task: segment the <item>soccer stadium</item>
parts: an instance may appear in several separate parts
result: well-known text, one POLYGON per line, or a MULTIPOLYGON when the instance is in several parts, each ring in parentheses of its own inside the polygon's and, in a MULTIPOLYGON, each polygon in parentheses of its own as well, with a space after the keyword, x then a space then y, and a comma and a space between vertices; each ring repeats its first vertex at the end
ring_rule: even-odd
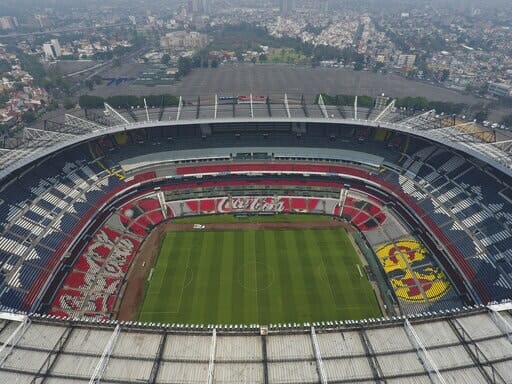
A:
POLYGON ((104 110, 74 111, 59 122, 47 121, 44 129, 24 128, 23 136, 5 141, 0 154, 0 383, 512 383, 512 144, 455 117, 438 115, 435 110, 416 112, 395 107, 394 100, 379 96, 372 108, 344 107, 325 105, 321 94, 314 103, 286 96, 215 96, 208 100, 182 100, 174 107, 131 109, 105 105, 104 110))

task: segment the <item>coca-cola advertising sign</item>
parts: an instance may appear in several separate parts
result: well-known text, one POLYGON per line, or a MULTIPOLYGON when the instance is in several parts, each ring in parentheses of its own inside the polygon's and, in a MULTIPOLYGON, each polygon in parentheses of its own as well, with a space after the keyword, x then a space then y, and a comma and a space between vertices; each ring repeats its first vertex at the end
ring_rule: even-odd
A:
POLYGON ((244 211, 267 212, 285 212, 285 202, 283 198, 261 197, 224 197, 226 198, 219 199, 217 203, 217 211, 222 213, 236 211, 244 211))

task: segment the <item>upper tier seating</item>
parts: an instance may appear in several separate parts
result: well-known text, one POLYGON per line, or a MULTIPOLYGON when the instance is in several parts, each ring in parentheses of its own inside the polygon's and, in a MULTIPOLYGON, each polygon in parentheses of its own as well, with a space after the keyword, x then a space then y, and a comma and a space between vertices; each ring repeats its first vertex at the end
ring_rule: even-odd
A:
MULTIPOLYGON (((389 169, 381 173, 361 168, 330 164, 287 163, 283 161, 218 164, 193 164, 174 168, 177 175, 204 174, 208 175, 279 173, 340 175, 379 185, 407 204, 449 252, 454 262, 474 287, 483 302, 511 296, 512 276, 512 238, 510 230, 512 223, 512 206, 507 196, 511 196, 509 186, 499 178, 480 166, 470 164, 459 154, 415 140, 398 140, 399 144, 406 153, 402 154, 385 141, 375 142, 371 140, 370 130, 366 130, 366 140, 359 150, 377 153, 390 163, 389 169), (494 273, 496 279, 487 278, 494 273)), ((118 150, 119 143, 107 137, 103 142, 79 146, 58 154, 21 174, 0 188, 0 304, 26 310, 33 308, 52 275, 79 234, 103 205, 123 190, 153 179, 156 174, 152 171, 127 179, 120 172, 119 161, 142 152, 148 153, 156 150, 149 144, 126 147, 126 153, 118 150), (96 160, 98 153, 106 157, 96 160)), ((160 219, 171 215, 159 201, 160 209, 151 199, 129 209, 148 213, 136 220, 121 213, 132 235, 141 239, 160 219)), ((249 144, 283 145, 325 146, 326 138, 321 135, 299 138, 283 134, 277 134, 269 139, 260 137, 249 144)), ((378 212, 347 204, 346 213, 357 220, 357 225, 363 230, 386 219, 378 212), (360 212, 347 212, 351 208, 360 212)), ((174 147, 210 148, 212 141, 193 140, 191 135, 185 140, 171 143, 174 147)), ((342 139, 332 143, 333 147, 355 149, 354 131, 347 135, 347 144, 342 139)), ((233 136, 220 136, 216 142, 221 146, 238 145, 239 139, 233 136)), ((196 188, 208 187, 212 181, 207 178, 197 181, 196 188)), ((145 132, 142 138, 130 141, 140 143, 150 139, 152 132, 145 132)), ((337 184, 330 181, 324 181, 325 188, 337 184)), ((271 180, 276 186, 287 181, 271 180)), ((241 180, 234 182, 241 186, 249 182, 241 180)), ((301 205, 297 205, 298 211, 305 208, 301 205)), ((169 189, 178 188, 175 183, 169 189)))

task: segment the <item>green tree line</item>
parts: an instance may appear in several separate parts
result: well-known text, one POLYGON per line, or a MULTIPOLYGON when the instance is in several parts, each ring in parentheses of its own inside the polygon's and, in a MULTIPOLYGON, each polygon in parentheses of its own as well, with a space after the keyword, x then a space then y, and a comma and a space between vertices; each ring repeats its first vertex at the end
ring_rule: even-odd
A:
MULTIPOLYGON (((418 110, 428 110, 435 109, 437 113, 454 114, 460 114, 468 106, 462 103, 458 103, 435 101, 431 101, 423 97, 406 97, 404 98, 396 98, 395 105, 398 109, 404 107, 409 109, 418 110)), ((342 94, 333 96, 326 94, 322 94, 323 101, 327 105, 352 106, 354 103, 355 95, 344 95, 342 94)), ((369 96, 358 96, 358 106, 370 108, 374 106, 375 99, 369 96)))

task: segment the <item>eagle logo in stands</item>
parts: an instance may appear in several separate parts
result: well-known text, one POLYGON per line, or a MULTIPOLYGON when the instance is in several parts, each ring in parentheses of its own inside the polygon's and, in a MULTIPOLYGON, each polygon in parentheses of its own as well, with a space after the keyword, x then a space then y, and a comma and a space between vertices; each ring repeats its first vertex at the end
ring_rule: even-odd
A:
POLYGON ((416 240, 406 240, 404 239, 391 244, 384 245, 377 249, 376 253, 391 283, 398 298, 408 301, 418 302, 423 301, 437 300, 445 294, 450 288, 450 284, 442 270, 435 266, 432 259, 428 256, 428 252, 424 245, 416 240))

